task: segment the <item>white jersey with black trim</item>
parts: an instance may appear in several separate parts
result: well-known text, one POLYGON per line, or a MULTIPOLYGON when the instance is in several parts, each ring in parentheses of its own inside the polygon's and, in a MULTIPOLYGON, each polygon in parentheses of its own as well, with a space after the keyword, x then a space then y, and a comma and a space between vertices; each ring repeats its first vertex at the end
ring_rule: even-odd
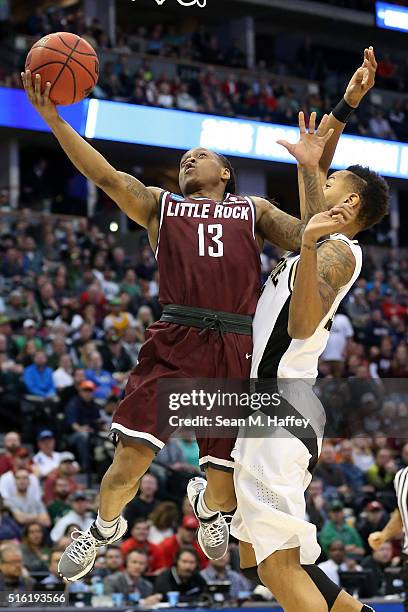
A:
POLYGON ((394 480, 394 485, 398 503, 398 507, 403 525, 404 536, 403 553, 408 555, 408 466, 399 470, 396 474, 394 480))
MULTIPOLYGON (((326 346, 332 321, 340 303, 352 286, 360 274, 362 262, 362 252, 358 242, 340 234, 333 234, 328 238, 318 242, 318 247, 326 241, 341 241, 347 243, 355 258, 355 268, 351 279, 338 293, 330 310, 320 323, 312 336, 303 340, 291 339, 288 333, 288 326, 289 308, 297 267, 300 257, 300 253, 291 253, 280 260, 266 282, 257 306, 253 324, 253 352, 251 374, 251 378, 308 378, 315 379, 318 374, 318 359, 326 346)), ((305 317, 307 317, 307 303, 305 303, 305 317)))

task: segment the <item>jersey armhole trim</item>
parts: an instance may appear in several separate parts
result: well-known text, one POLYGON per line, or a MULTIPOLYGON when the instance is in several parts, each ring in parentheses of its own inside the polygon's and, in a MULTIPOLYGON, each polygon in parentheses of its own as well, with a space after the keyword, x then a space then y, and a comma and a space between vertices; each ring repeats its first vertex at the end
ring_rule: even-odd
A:
POLYGON ((159 200, 159 226, 158 233, 157 244, 155 252, 155 257, 157 261, 157 258, 159 249, 160 237, 163 220, 164 214, 165 203, 164 199, 171 192, 165 191, 163 190, 160 195, 159 200))
POLYGON ((253 201, 249 196, 245 196, 245 198, 250 205, 251 206, 252 216, 252 232, 254 240, 256 240, 255 228, 256 226, 256 207, 253 201))

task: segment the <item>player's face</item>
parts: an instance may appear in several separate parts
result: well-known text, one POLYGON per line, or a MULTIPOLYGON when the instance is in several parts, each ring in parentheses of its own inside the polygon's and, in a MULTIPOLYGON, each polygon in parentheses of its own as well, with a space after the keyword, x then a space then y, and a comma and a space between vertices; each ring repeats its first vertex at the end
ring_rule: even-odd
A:
POLYGON ((223 167, 215 154, 207 149, 201 148, 195 148, 185 153, 180 161, 179 182, 182 193, 188 195, 204 188, 211 188, 219 186, 222 181, 229 178, 229 170, 223 167))
POLYGON ((353 190, 352 184, 350 180, 352 173, 346 170, 334 172, 327 178, 326 182, 323 186, 324 195, 329 209, 330 209, 338 205, 349 201, 351 194, 355 193, 353 190))

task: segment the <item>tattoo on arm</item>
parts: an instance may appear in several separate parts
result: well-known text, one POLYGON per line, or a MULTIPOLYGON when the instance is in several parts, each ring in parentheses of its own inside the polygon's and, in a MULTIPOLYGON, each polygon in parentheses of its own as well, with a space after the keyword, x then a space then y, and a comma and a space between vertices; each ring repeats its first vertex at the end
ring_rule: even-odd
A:
POLYGON ((139 181, 135 178, 129 175, 125 175, 126 191, 138 199, 148 202, 151 197, 145 186, 139 181))
POLYGON ((329 311, 340 289, 350 281, 355 269, 355 258, 349 247, 345 243, 338 241, 328 241, 322 245, 318 251, 318 272, 319 278, 318 287, 325 315, 329 311))
POLYGON ((265 205, 269 205, 264 210, 260 221, 259 228, 262 234, 262 237, 270 241, 274 245, 287 250, 299 250, 301 245, 301 240, 305 225, 302 221, 282 211, 269 202, 265 201, 265 205))
POLYGON ((327 210, 327 207, 321 183, 319 170, 312 171, 302 168, 302 174, 304 183, 305 195, 305 220, 306 224, 310 220, 312 216, 320 212, 327 210))

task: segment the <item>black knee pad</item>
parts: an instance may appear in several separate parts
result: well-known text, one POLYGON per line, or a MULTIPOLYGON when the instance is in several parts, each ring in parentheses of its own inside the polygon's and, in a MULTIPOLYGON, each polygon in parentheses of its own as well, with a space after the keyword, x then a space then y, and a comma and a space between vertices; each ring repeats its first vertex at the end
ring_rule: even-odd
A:
MULTIPOLYGON (((313 581, 315 585, 322 595, 328 606, 328 610, 330 611, 342 589, 329 579, 323 571, 315 565, 302 565, 302 567, 313 581)), ((241 569, 241 571, 247 579, 259 585, 264 586, 258 575, 257 566, 241 569)), ((364 607, 362 612, 370 611, 372 609, 364 607)))
POLYGON ((241 571, 244 576, 249 580, 257 584, 257 585, 261 585, 264 586, 259 577, 257 569, 257 566, 251 566, 253 567, 245 568, 241 568, 241 571))
MULTIPOLYGON (((302 567, 310 577, 328 605, 328 610, 330 611, 342 589, 329 579, 325 573, 320 568, 315 565, 302 565, 302 567)), ((370 608, 366 609, 370 611, 370 608)))

